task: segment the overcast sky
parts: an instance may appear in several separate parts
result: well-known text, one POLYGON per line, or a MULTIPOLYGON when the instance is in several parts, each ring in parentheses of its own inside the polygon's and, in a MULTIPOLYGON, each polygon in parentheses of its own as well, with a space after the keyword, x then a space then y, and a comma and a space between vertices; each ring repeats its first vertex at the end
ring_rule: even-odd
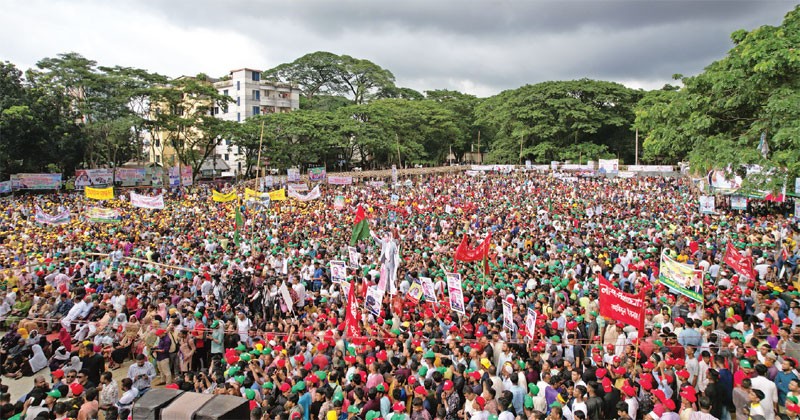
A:
POLYGON ((780 24, 784 15, 794 7, 795 1, 650 0, 532 1, 490 0, 286 0, 279 2, 260 0, 185 0, 12 0, 0 2, 0 60, 9 60, 24 70, 35 65, 39 59, 73 50, 104 65, 119 65, 143 68, 170 76, 193 75, 201 72, 218 77, 238 67, 266 69, 318 50, 368 59, 393 72, 399 85, 421 90, 453 89, 484 96, 531 83, 587 77, 620 82, 635 88, 654 89, 670 81, 672 74, 696 74, 709 63, 722 57, 731 46, 729 35, 732 31, 780 24))

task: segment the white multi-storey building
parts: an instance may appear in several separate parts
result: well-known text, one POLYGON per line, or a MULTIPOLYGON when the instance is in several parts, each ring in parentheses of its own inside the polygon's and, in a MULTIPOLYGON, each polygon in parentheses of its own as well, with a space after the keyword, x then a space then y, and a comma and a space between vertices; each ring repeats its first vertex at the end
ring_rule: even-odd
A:
MULTIPOLYGON (((214 108, 213 112, 216 117, 224 120, 241 122, 250 117, 261 114, 289 112, 298 109, 300 105, 300 93, 299 89, 290 85, 261 81, 261 70, 243 68, 230 71, 229 76, 213 82, 219 93, 230 97, 234 100, 226 107, 214 108)), ((226 140, 216 148, 216 158, 224 161, 230 169, 222 173, 222 177, 237 177, 246 171, 245 157, 238 147, 231 144, 230 140, 226 140)))

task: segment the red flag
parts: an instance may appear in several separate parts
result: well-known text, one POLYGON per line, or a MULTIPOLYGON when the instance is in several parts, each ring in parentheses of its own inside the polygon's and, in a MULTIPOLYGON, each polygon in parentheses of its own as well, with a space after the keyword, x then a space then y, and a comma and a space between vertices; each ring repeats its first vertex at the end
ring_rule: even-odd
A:
POLYGON ((457 261, 471 262, 483 260, 485 273, 489 273, 488 259, 491 240, 491 233, 489 233, 482 243, 475 248, 471 249, 469 247, 468 239, 466 233, 463 237, 461 242, 455 251, 454 260, 457 261))
POLYGON ((644 331, 645 309, 644 290, 638 295, 631 295, 621 291, 616 288, 600 274, 598 275, 599 287, 599 303, 600 315, 622 323, 633 326, 641 333, 644 331))
POLYGON ((752 280, 756 278, 753 266, 753 260, 752 256, 742 256, 736 249, 730 241, 729 241, 727 245, 724 261, 727 264, 737 273, 748 280, 752 280))
POLYGON ((347 308, 345 318, 345 338, 353 338, 360 335, 359 327, 358 323, 359 315, 358 303, 355 296, 355 285, 351 282, 348 292, 347 301, 347 308))

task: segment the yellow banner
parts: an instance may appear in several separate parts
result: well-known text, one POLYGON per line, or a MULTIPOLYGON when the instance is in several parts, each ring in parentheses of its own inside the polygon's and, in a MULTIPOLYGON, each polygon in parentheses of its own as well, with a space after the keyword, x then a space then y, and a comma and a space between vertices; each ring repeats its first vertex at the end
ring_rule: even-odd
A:
POLYGON ((238 197, 235 191, 225 194, 219 192, 213 189, 212 194, 212 200, 216 202, 229 202, 237 200, 238 197))
POLYGON ((247 188, 245 188, 245 200, 249 200, 252 198, 258 199, 262 198, 264 194, 260 192, 247 188))
POLYGON ((85 187, 85 193, 87 198, 97 200, 110 200, 114 199, 114 192, 112 187, 103 188, 99 188, 85 187))
POLYGON ((284 188, 278 190, 272 191, 268 193, 271 201, 285 201, 286 199, 286 193, 284 188))

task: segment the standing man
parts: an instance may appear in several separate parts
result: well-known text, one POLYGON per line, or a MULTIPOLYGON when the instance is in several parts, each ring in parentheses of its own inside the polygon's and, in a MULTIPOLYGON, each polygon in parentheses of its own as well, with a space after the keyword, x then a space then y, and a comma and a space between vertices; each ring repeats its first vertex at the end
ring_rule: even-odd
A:
POLYGON ((88 381, 94 384, 99 384, 101 375, 105 370, 105 360, 102 355, 95 353, 94 345, 90 342, 84 342, 83 346, 84 352, 84 356, 81 360, 82 364, 82 370, 87 370, 88 381))
POLYGON ((131 379, 132 383, 132 386, 138 390, 140 396, 142 395, 150 389, 152 380, 156 377, 156 372, 154 366, 149 362, 144 354, 138 354, 136 357, 136 363, 132 364, 129 368, 127 377, 131 379))

